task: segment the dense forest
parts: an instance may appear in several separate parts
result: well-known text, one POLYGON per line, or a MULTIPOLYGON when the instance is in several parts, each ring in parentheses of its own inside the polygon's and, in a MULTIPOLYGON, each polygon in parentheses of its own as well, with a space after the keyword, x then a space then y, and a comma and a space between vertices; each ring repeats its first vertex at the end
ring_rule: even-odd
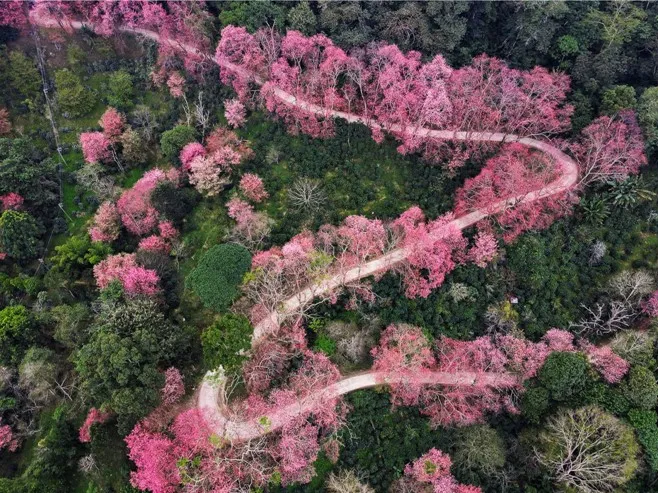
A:
POLYGON ((14 0, 0 3, 0 492, 342 492, 658 492, 658 133, 658 4, 651 2, 481 1, 98 1, 14 0))

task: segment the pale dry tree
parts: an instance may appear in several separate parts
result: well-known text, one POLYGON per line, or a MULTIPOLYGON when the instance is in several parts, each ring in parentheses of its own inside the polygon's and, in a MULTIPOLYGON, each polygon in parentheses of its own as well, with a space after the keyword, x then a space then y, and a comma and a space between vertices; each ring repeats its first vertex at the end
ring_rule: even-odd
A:
POLYGON ((278 164, 280 160, 281 156, 281 153, 279 149, 273 146, 270 146, 267 151, 265 158, 265 162, 270 165, 278 164))
POLYGON ((88 474, 93 472, 98 469, 95 458, 91 453, 82 457, 78 462, 78 468, 82 473, 88 474))
POLYGON ((623 271, 611 278, 606 288, 607 295, 611 298, 607 301, 597 303, 592 307, 581 305, 587 313, 586 318, 578 322, 569 325, 579 333, 591 336, 600 336, 612 334, 629 327, 639 314, 641 301, 656 288, 653 277, 644 270, 638 271, 623 271))
POLYGON ((211 119, 210 116, 210 111, 206 107, 203 100, 203 91, 199 91, 197 101, 194 106, 194 118, 196 122, 197 126, 201 128, 202 136, 205 138, 207 128, 210 126, 211 119))
POLYGON ((118 190, 113 178, 105 175, 102 166, 96 163, 88 163, 75 172, 75 176, 77 183, 92 193, 102 202, 113 199, 116 195, 118 190))
POLYGON ((613 352, 628 362, 632 365, 649 366, 653 356, 653 349, 657 338, 647 332, 633 331, 624 331, 616 334, 609 344, 613 352))
POLYGON ((593 266, 598 265, 606 254, 607 252, 607 248, 606 244, 602 241, 595 241, 591 246, 589 250, 589 254, 588 265, 593 266))
POLYGON ((603 336, 615 333, 621 330, 628 328, 637 315, 628 305, 620 301, 613 301, 607 304, 603 303, 597 303, 592 307, 581 305, 587 313, 587 317, 579 322, 570 323, 570 328, 580 334, 590 336, 603 336))
POLYGON ((145 141, 151 141, 155 135, 158 124, 150 109, 146 106, 142 105, 138 105, 132 113, 131 118, 133 125, 145 141))
POLYGON ((608 284, 607 290, 611 296, 624 302, 629 305, 637 305, 642 298, 655 290, 655 285, 653 276, 644 270, 636 271, 623 271, 611 278, 608 284))
POLYGON ((363 483, 357 475, 353 471, 344 469, 337 473, 333 472, 328 476, 326 484, 327 491, 331 493, 375 493, 374 489, 368 485, 363 483))
POLYGON ((289 200, 292 206, 296 209, 308 212, 316 212, 326 202, 327 198, 325 193, 319 181, 303 177, 296 180, 291 187, 288 193, 289 200))
POLYGON ((463 283, 456 282, 458 283, 451 283, 450 288, 448 292, 449 296, 452 298, 453 302, 458 303, 465 300, 470 301, 474 301, 474 290, 470 287, 463 283))
POLYGON ((632 429, 613 416, 593 405, 579 409, 564 410, 548 421, 544 431, 540 433, 538 441, 539 445, 534 451, 537 461, 549 470, 554 480, 558 483, 584 493, 597 493, 610 492, 620 487, 631 479, 638 467, 637 457, 639 449, 632 429))

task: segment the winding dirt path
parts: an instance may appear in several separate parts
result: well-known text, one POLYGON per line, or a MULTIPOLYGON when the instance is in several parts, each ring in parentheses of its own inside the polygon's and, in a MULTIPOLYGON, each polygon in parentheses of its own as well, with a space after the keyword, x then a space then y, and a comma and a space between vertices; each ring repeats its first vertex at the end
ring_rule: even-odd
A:
MULTIPOLYGON (((517 142, 550 155, 563 168, 560 177, 546 186, 522 197, 511 197, 487 207, 456 218, 446 225, 432 232, 438 239, 450 228, 464 229, 491 215, 499 212, 522 199, 525 204, 569 190, 577 184, 578 166, 573 159, 557 148, 546 142, 511 134, 438 130, 397 125, 384 126, 362 116, 335 110, 330 110, 302 100, 280 89, 273 89, 274 94, 284 103, 323 117, 341 118, 352 123, 362 123, 371 128, 445 140, 492 142, 517 142)), ((368 371, 344 377, 330 386, 291 405, 277 410, 268 416, 245 420, 230 417, 226 404, 223 400, 224 380, 211 372, 204 379, 199 390, 198 405, 213 432, 227 439, 240 441, 252 439, 281 428, 288 420, 330 400, 355 390, 403 381, 403 377, 387 377, 383 372, 368 371)), ((279 309, 271 313, 255 326, 252 344, 266 334, 277 330, 284 319, 317 296, 331 291, 343 285, 372 275, 403 261, 409 253, 402 249, 394 249, 386 254, 301 291, 285 301, 279 309)), ((427 371, 414 376, 414 383, 457 386, 477 386, 510 387, 518 384, 518 379, 510 374, 478 374, 465 372, 451 373, 427 371)), ((121 27, 120 31, 141 35, 161 43, 165 42, 179 50, 196 55, 230 70, 240 73, 261 86, 264 82, 261 78, 229 63, 220 64, 209 54, 200 52, 191 45, 161 38, 158 33, 144 29, 121 27)), ((47 28, 61 28, 60 24, 54 19, 36 18, 32 16, 32 23, 47 28)), ((73 29, 81 29, 85 23, 74 21, 69 24, 73 29)))

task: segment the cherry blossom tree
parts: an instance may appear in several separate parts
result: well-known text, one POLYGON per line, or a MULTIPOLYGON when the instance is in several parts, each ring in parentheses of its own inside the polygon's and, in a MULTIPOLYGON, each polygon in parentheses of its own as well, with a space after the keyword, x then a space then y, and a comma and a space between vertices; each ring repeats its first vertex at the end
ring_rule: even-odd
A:
POLYGON ((418 296, 427 298, 433 289, 441 285, 445 279, 445 275, 454 269, 458 258, 464 250, 466 243, 459 229, 452 224, 453 215, 449 214, 430 222, 425 222, 424 213, 417 207, 412 207, 393 222, 393 227, 402 238, 398 245, 409 250, 409 254, 403 263, 395 268, 402 273, 406 296, 412 298, 418 296))
POLYGON ((80 134, 80 145, 81 143, 84 158, 87 163, 105 163, 112 160, 111 142, 102 132, 86 132, 80 134))
POLYGON ((0 3, 0 25, 13 27, 21 29, 27 25, 28 21, 26 10, 27 5, 20 0, 12 0, 0 3))
POLYGON ((117 203, 117 209, 120 215, 123 225, 132 233, 138 235, 144 235, 149 233, 158 225, 158 214, 156 209, 152 205, 150 199, 151 192, 155 189, 158 184, 163 181, 169 181, 177 185, 179 178, 177 170, 172 170, 166 173, 162 170, 156 168, 145 173, 143 177, 134 184, 132 188, 123 192, 117 203))
POLYGON ((404 471, 404 477, 400 486, 403 492, 420 492, 425 491, 424 485, 428 485, 431 489, 426 491, 430 491, 437 493, 481 493, 481 489, 477 487, 467 485, 459 484, 450 472, 452 462, 449 456, 436 448, 432 448, 425 454, 411 463, 406 465, 404 471))
POLYGON ((9 117, 9 113, 6 108, 0 108, 0 135, 4 135, 11 132, 12 126, 9 117))
POLYGON ((117 142, 123 132, 125 124, 125 117, 114 108, 110 107, 102 114, 99 124, 103 129, 103 133, 107 139, 108 139, 112 142, 117 142))
POLYGON ((197 142, 193 142, 188 144, 181 150, 179 158, 182 164, 184 170, 188 170, 189 171, 191 163, 196 157, 206 157, 206 150, 203 145, 197 142))
POLYGON ((13 192, 6 193, 8 194, 0 196, 0 203, 3 210, 18 210, 22 208, 24 201, 23 197, 17 193, 13 192))
POLYGON ((482 268, 486 267, 487 264, 494 259, 498 251, 498 244, 496 239, 493 234, 486 232, 480 232, 476 235, 474 246, 469 250, 468 255, 469 259, 476 265, 482 268))
POLYGON ((13 452, 17 450, 19 445, 18 440, 15 438, 11 428, 9 425, 3 425, 0 419, 0 451, 6 449, 13 452))
POLYGON ((136 264, 135 254, 124 254, 111 255, 93 267, 93 271, 97 284, 100 289, 105 289, 112 281, 120 281, 128 295, 144 295, 153 296, 159 292, 158 284, 159 280, 157 273, 152 270, 144 268, 136 264))
POLYGON ((120 233, 120 217, 116 206, 113 202, 105 201, 99 208, 94 217, 92 227, 88 230, 92 241, 111 242, 117 239, 120 233))
POLYGON ((239 185, 241 192, 251 201, 258 203, 266 199, 269 195, 265 189, 262 179, 258 175, 251 173, 245 173, 241 179, 239 185))
POLYGON ((568 212, 570 203, 565 197, 554 196, 525 203, 526 196, 544 187, 555 180, 560 172, 553 160, 544 154, 532 150, 516 142, 505 146, 499 154, 487 161, 485 166, 477 176, 467 180, 462 188, 457 191, 455 203, 455 214, 459 216, 478 210, 483 210, 490 214, 494 213, 502 201, 507 201, 506 206, 496 217, 498 225, 502 228, 504 241, 509 242, 516 238, 520 233, 529 229, 542 229, 547 227, 557 218, 568 212))
POLYGON ((225 117, 228 123, 231 127, 236 128, 241 127, 245 123, 246 119, 246 111, 245 107, 240 100, 236 99, 232 99, 224 102, 225 110, 225 117))
POLYGON ((161 391, 162 397, 162 403, 165 405, 172 405, 179 401, 185 393, 183 378, 179 370, 175 367, 171 367, 165 371, 165 384, 161 391))
POLYGON ((233 241, 241 244, 250 250, 254 251, 260 248, 264 240, 268 235, 270 231, 270 221, 265 213, 254 211, 252 206, 246 202, 238 198, 233 198, 227 204, 229 217, 235 220, 236 224, 229 234, 229 238, 233 241))
POLYGON ((637 174, 640 168, 648 162, 644 152, 644 141, 634 112, 626 110, 613 117, 605 116, 600 117, 582 131, 579 141, 569 147, 580 163, 579 185, 583 187, 596 182, 609 181, 622 181, 631 175, 637 174))
POLYGON ((102 412, 93 406, 89 411, 83 424, 79 430, 79 440, 83 443, 87 443, 91 441, 91 429, 94 424, 101 424, 107 421, 111 417, 110 413, 102 412))
POLYGON ((163 237, 155 235, 150 236, 142 239, 139 243, 138 248, 141 250, 156 252, 169 253, 171 249, 171 246, 163 237))

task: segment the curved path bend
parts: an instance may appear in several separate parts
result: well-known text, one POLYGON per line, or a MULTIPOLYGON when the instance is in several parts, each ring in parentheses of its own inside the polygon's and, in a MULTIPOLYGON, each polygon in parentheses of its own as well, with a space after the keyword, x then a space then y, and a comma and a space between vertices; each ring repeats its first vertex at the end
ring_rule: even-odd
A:
MULTIPOLYGON (((285 91, 275 87, 272 93, 284 103, 312 114, 324 117, 342 118, 351 123, 361 123, 373 129, 442 140, 485 142, 517 142, 549 155, 561 166, 560 178, 542 188, 520 197, 510 197, 487 207, 461 216, 431 233, 438 238, 454 227, 461 230, 520 201, 527 203, 567 191, 576 186, 578 177, 578 165, 572 158, 550 143, 514 134, 441 130, 398 125, 383 125, 363 116, 325 108, 299 99, 285 91)), ((367 371, 346 377, 290 406, 279 409, 265 417, 249 419, 231 418, 227 405, 223 400, 224 380, 211 372, 202 381, 197 404, 213 432, 231 441, 249 440, 279 429, 291 418, 309 411, 325 402, 355 390, 405 381, 405 377, 392 377, 376 371, 367 371)), ((252 344, 268 333, 277 331, 283 320, 311 301, 316 296, 327 293, 343 285, 372 275, 403 261, 409 252, 400 248, 303 290, 286 300, 278 310, 272 312, 255 326, 252 344)), ((519 383, 515 375, 490 373, 478 374, 463 372, 449 373, 428 371, 413 377, 413 383, 456 386, 474 386, 513 387, 519 383)), ((201 52, 191 45, 160 37, 158 33, 144 29, 121 26, 120 31, 137 34, 213 62, 226 69, 236 72, 260 85, 264 83, 262 78, 228 62, 220 63, 207 53, 201 52)), ((32 17, 33 24, 48 28, 61 28, 58 20, 32 17)), ((80 29, 86 24, 77 20, 68 24, 74 29, 80 29)))

